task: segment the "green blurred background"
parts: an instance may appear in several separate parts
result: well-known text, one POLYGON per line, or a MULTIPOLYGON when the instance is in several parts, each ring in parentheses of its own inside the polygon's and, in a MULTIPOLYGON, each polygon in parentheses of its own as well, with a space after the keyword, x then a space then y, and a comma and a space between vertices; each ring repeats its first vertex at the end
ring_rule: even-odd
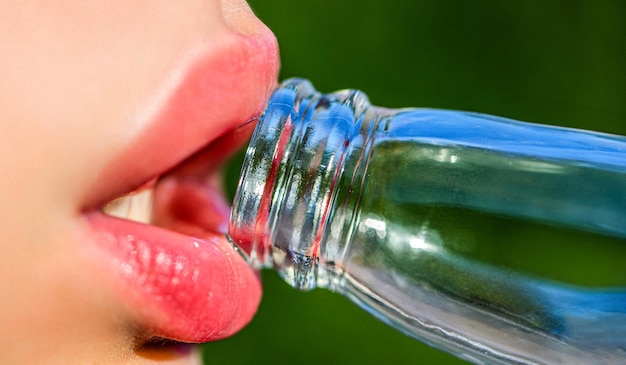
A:
MULTIPOLYGON (((281 48, 282 66, 281 79, 294 76, 309 78, 320 91, 328 92, 345 87, 365 90, 373 104, 391 107, 424 106, 476 111, 523 120, 594 130, 626 135, 626 1, 528 1, 348 0, 338 1, 316 0, 254 0, 249 2, 259 17, 277 34, 281 48)), ((323 290, 301 293, 287 286, 273 272, 263 272, 265 295, 258 314, 250 326, 232 338, 204 346, 206 363, 245 364, 363 364, 378 363, 401 364, 460 364, 464 362, 409 338, 387 327, 340 296, 323 290)), ((235 160, 229 172, 231 188, 240 168, 235 160)))

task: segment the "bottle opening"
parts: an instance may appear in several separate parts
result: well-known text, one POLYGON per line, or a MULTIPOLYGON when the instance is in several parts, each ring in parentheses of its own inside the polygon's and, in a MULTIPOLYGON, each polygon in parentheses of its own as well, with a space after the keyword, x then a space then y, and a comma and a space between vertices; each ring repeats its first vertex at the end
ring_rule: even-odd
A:
POLYGON ((295 103, 295 90, 280 89, 273 94, 266 110, 259 120, 245 155, 238 187, 234 197, 229 230, 230 239, 247 259, 252 266, 259 268, 272 266, 272 261, 269 254, 271 243, 271 228, 272 224, 270 214, 275 199, 277 184, 278 173, 292 132, 291 113, 295 103))
POLYGON ((358 91, 346 91, 325 95, 316 91, 307 80, 292 79, 285 82, 273 93, 266 110, 260 119, 245 156, 240 182, 234 199, 229 232, 231 239, 255 268, 273 267, 293 286, 303 289, 310 289, 316 286, 318 275, 324 268, 320 261, 320 251, 328 234, 328 222, 332 214, 336 183, 343 173, 344 159, 354 136, 360 132, 361 125, 365 123, 359 115, 370 106, 366 96, 358 91))

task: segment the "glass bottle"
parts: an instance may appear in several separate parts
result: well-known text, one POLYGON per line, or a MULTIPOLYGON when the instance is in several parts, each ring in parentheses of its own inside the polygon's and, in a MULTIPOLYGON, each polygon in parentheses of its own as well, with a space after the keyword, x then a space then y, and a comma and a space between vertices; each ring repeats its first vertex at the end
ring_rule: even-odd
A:
POLYGON ((285 82, 274 92, 250 142, 232 211, 229 236, 255 268, 275 268, 288 283, 299 289, 325 288, 343 294, 380 319, 411 336, 476 363, 549 364, 626 363, 626 137, 521 122, 475 113, 427 109, 388 109, 371 106, 363 93, 353 90, 321 95, 307 80, 292 79, 285 82))

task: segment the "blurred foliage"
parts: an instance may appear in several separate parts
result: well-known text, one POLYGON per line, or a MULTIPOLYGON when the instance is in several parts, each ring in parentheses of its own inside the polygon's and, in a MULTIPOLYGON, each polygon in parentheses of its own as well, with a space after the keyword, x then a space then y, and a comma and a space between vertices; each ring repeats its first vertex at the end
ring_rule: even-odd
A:
MULTIPOLYGON (((276 33, 281 47, 282 67, 281 79, 294 76, 309 78, 320 91, 328 92, 346 87, 365 90, 373 104, 391 107, 422 106, 477 111, 516 119, 581 128, 626 135, 626 1, 486 1, 393 0, 381 1, 277 0, 271 1, 253 0, 251 5, 261 19, 276 33)), ((258 314, 250 326, 234 337, 205 347, 206 363, 249 364, 346 364, 379 363, 459 364, 463 362, 394 331, 359 309, 339 295, 320 290, 302 293, 288 287, 273 272, 263 272, 265 295, 258 314)), ((229 172, 231 188, 235 182, 239 167, 235 161, 229 172)))

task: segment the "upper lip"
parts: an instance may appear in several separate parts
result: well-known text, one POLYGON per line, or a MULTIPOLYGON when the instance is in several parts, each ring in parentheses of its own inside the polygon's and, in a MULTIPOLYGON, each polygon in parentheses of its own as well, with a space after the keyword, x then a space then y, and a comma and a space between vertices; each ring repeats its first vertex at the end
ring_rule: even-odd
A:
POLYGON ((98 207, 106 202, 130 191, 156 176, 168 170, 229 131, 257 117, 264 105, 271 89, 275 86, 278 65, 275 39, 267 36, 250 37, 228 32, 231 40, 216 44, 201 43, 189 51, 172 72, 172 77, 164 86, 159 98, 144 116, 149 119, 149 126, 141 136, 127 145, 123 151, 113 159, 99 179, 102 183, 95 187, 85 199, 87 207, 98 207))
MULTIPOLYGON (((260 301, 260 285, 256 276, 229 245, 219 224, 209 223, 191 235, 106 216, 99 210, 105 203, 129 192, 161 175, 186 175, 185 169, 172 170, 199 150, 211 151, 187 164, 195 179, 199 170, 210 170, 225 159, 227 154, 223 149, 207 147, 221 139, 231 139, 220 147, 241 147, 251 128, 239 128, 257 117, 275 83, 278 64, 276 43, 272 35, 244 35, 228 32, 221 43, 203 43, 194 48, 172 72, 173 76, 148 116, 148 127, 105 167, 96 184, 84 201, 88 240, 95 242, 97 262, 102 264, 119 299, 124 302, 136 324, 147 338, 157 336, 185 342, 202 342, 230 335, 249 321, 260 301), (218 154, 216 158, 206 158, 212 152, 218 154)), ((206 192, 206 198, 197 198, 198 206, 190 206, 190 210, 216 216, 223 221, 227 212, 220 211, 220 203, 211 202, 218 188, 209 181, 197 189, 206 192)), ((201 218, 182 225, 202 224, 201 218)))

